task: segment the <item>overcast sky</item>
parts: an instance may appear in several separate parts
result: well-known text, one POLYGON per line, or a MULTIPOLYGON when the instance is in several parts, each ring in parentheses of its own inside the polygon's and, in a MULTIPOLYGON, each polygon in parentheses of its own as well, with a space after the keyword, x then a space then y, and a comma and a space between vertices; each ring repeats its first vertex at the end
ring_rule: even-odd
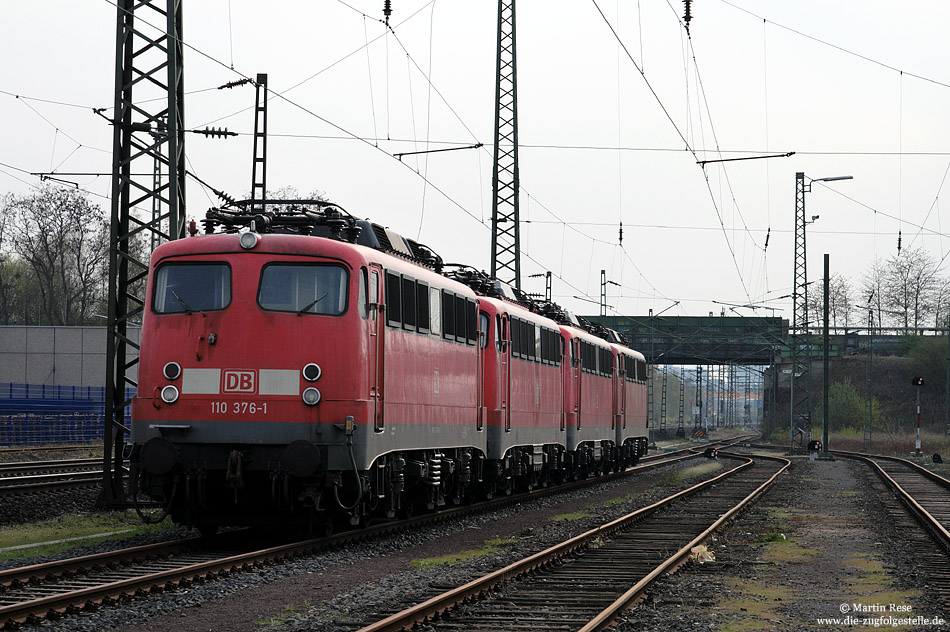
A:
MULTIPOLYGON (((690 43, 682 26, 680 0, 520 0, 517 18, 523 275, 553 271, 555 300, 581 313, 597 313, 596 305, 572 298, 577 294, 598 301, 600 269, 608 270, 610 313, 641 314, 680 302, 670 314, 701 315, 724 308, 712 302, 769 304, 789 319, 791 294, 795 172, 814 178, 853 174, 854 180, 816 185, 807 198, 807 214, 821 216, 808 232, 809 279, 820 278, 822 253, 831 253, 831 267, 857 284, 874 257, 893 257, 901 230, 903 249, 922 247, 941 260, 950 250, 941 216, 950 206, 947 172, 950 167, 950 50, 946 44, 950 7, 946 1, 806 0, 779 3, 760 0, 706 0, 694 3, 690 43), (788 152, 793 157, 698 166, 695 161, 788 152), (622 249, 618 244, 619 221, 624 225, 622 249)), ((490 268, 491 150, 494 111, 495 1, 393 0, 392 34, 380 24, 383 0, 253 2, 249 0, 197 0, 184 3, 186 128, 225 127, 242 135, 224 140, 187 135, 188 169, 218 189, 243 198, 251 188, 253 87, 217 90, 217 86, 264 71, 275 94, 269 108, 268 189, 293 185, 302 193, 319 190, 356 216, 369 218, 431 246, 446 260, 490 268), (392 153, 478 143, 487 147, 396 160, 392 153)), ((0 192, 26 193, 40 181, 29 172, 110 174, 112 127, 91 109, 113 105, 116 7, 106 0, 49 0, 0 4, 0 51, 5 62, 0 81, 0 192)), ((218 200, 192 179, 187 188, 187 216, 199 218, 218 200)), ((61 175, 91 192, 107 211, 110 176, 61 175)), ((543 292, 543 280, 524 278, 524 290, 543 292)), ((136 17, 158 25, 157 17, 142 11, 136 17)), ((144 89, 135 98, 156 96, 144 89)))

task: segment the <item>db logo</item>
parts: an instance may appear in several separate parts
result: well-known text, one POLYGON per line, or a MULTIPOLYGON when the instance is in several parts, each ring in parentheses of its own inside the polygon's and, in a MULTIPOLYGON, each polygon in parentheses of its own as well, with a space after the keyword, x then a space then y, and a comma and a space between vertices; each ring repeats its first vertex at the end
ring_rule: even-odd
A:
POLYGON ((251 370, 224 370, 223 375, 224 385, 223 392, 238 392, 251 393, 255 392, 255 371, 251 370))

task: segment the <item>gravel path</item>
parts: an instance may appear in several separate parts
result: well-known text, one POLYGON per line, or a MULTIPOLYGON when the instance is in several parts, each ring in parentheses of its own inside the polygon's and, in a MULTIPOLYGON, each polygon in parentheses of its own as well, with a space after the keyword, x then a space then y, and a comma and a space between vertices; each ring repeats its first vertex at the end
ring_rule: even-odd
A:
MULTIPOLYGON (((796 457, 791 471, 752 508, 710 543, 718 559, 707 565, 689 564, 677 574, 660 581, 646 602, 626 615, 627 623, 619 628, 622 632, 647 631, 677 632, 697 629, 762 630, 789 632, 807 629, 824 630, 893 628, 887 619, 851 625, 844 619, 850 615, 859 619, 890 616, 898 618, 947 616, 923 587, 913 568, 913 551, 908 539, 894 529, 894 521, 871 486, 870 475, 862 465, 842 459, 831 462, 816 462, 796 457), (839 622, 819 620, 838 618, 839 622)), ((950 629, 943 625, 920 625, 912 623, 895 629, 936 631, 950 629)))
POLYGON ((72 616, 56 622, 41 624, 44 630, 71 632, 117 629, 126 632, 150 632, 169 629, 177 632, 326 631, 342 629, 338 622, 359 620, 402 606, 404 600, 428 596, 431 586, 454 586, 656 500, 693 482, 692 468, 721 469, 723 465, 701 459, 583 490, 525 502, 516 506, 327 553, 193 587, 186 590, 138 600, 99 612, 72 616), (417 569, 414 561, 481 549, 481 553, 468 561, 417 569), (495 549, 486 548, 486 542, 499 541, 495 549))

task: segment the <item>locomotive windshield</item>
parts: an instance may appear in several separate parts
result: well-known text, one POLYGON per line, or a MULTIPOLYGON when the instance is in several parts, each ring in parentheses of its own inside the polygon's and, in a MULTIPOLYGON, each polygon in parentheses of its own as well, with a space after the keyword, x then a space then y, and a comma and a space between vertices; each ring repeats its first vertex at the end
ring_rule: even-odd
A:
POLYGON ((341 266, 321 264, 269 264, 264 266, 261 277, 258 299, 261 308, 269 311, 292 312, 300 314, 341 315, 346 311, 348 271, 341 266))
POLYGON ((229 265, 214 263, 169 263, 162 266, 156 271, 153 296, 153 309, 156 313, 165 314, 221 310, 227 307, 231 300, 231 271, 229 265))

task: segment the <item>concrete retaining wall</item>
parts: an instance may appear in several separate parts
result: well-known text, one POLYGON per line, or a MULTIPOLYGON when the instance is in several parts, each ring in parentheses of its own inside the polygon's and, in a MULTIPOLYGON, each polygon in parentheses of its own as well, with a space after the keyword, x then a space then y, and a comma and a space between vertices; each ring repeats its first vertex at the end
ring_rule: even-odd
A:
MULTIPOLYGON (((106 327, 40 327, 0 326, 0 382, 73 386, 104 386, 106 369, 106 327)), ((140 328, 129 329, 129 337, 137 343, 140 339, 140 328)), ((131 379, 137 379, 137 366, 131 369, 131 379)), ((136 351, 130 348, 130 359, 138 356, 136 351)))

